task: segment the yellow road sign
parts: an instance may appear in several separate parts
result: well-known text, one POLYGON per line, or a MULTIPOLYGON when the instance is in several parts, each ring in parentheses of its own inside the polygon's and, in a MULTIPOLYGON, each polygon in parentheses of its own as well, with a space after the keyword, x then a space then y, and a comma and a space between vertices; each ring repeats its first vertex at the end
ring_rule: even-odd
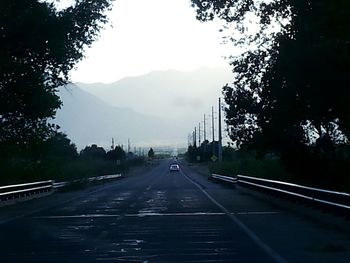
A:
POLYGON ((214 162, 216 162, 218 158, 214 155, 211 157, 211 160, 214 162))

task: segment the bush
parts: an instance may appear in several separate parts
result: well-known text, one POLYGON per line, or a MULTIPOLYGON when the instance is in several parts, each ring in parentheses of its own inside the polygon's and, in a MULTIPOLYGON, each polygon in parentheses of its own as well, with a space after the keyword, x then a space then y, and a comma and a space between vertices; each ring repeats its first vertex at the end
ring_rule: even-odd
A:
POLYGON ((226 175, 235 175, 239 174, 244 175, 274 180, 285 181, 298 184, 339 191, 350 192, 350 177, 348 172, 350 163, 350 146, 343 145, 336 148, 334 157, 330 158, 327 156, 310 151, 289 152, 292 156, 282 160, 273 155, 266 155, 262 158, 256 158, 255 152, 227 150, 222 163, 210 163, 209 168, 211 172, 226 175))
POLYGON ((211 173, 217 173, 227 175, 243 175, 256 177, 269 179, 276 180, 288 181, 293 180, 293 176, 287 172, 283 166, 278 159, 257 159, 253 157, 246 157, 238 157, 231 160, 225 160, 221 163, 211 163, 209 166, 211 173))

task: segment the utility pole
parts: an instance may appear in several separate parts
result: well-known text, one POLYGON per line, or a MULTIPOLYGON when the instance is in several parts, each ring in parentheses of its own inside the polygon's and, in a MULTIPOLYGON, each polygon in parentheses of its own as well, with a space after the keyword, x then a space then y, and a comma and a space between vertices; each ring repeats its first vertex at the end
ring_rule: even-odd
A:
POLYGON ((198 133, 199 139, 199 148, 201 144, 201 123, 199 123, 199 129, 198 133))
POLYGON ((196 145, 195 144, 195 134, 193 130, 192 135, 192 146, 196 145))
POLYGON ((218 154, 219 162, 222 162, 222 138, 221 121, 221 98, 219 98, 219 103, 218 120, 218 135, 219 133, 218 138, 219 138, 218 141, 218 154))
POLYGON ((204 113, 204 131, 203 129, 204 135, 204 142, 206 139, 206 116, 204 113))
POLYGON ((212 105, 212 117, 211 115, 212 119, 212 138, 213 144, 215 140, 214 127, 215 129, 214 124, 214 108, 212 105))
POLYGON ((114 138, 112 138, 112 143, 111 150, 114 150, 114 138))
POLYGON ((128 149, 127 147, 128 151, 127 149, 128 153, 130 152, 130 147, 131 147, 130 143, 130 139, 128 137, 128 149))
POLYGON ((196 128, 195 126, 194 135, 194 146, 196 146, 197 132, 196 128))
POLYGON ((215 154, 215 140, 214 127, 215 129, 214 124, 214 106, 212 106, 212 155, 214 158, 215 154))

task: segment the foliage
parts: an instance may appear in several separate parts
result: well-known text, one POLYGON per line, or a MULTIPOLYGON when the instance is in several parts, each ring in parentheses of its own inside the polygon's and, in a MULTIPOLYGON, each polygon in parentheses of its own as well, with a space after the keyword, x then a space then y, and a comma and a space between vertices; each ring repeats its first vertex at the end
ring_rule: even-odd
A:
POLYGON ((103 24, 107 22, 105 12, 110 6, 112 0, 76 0, 72 6, 60 11, 55 8, 54 4, 39 0, 3 0, 0 4, 0 148, 1 176, 3 181, 19 179, 23 181, 33 180, 38 177, 45 178, 57 175, 66 163, 74 160, 77 156, 76 148, 65 135, 58 131, 59 127, 50 123, 61 103, 56 93, 58 87, 68 83, 69 73, 76 63, 83 58, 84 47, 89 46, 96 38, 103 24))
POLYGON ((66 135, 60 132, 58 132, 54 136, 49 138, 46 142, 46 150, 47 148, 45 155, 47 158, 57 158, 74 159, 78 157, 76 146, 68 139, 66 135))
POLYGON ((85 158, 101 158, 101 159, 106 157, 106 152, 104 148, 103 147, 99 147, 95 144, 90 145, 92 146, 87 146, 80 152, 80 156, 84 157, 85 158))
POLYGON ((148 150, 148 157, 150 158, 154 158, 155 156, 155 154, 153 148, 150 148, 149 152, 148 150))
POLYGON ((0 130, 0 145, 21 145, 25 146, 32 143, 38 143, 54 135, 56 127, 47 121, 54 116, 61 103, 56 93, 58 87, 68 82, 69 72, 83 56, 83 46, 88 46, 95 40, 102 25, 107 21, 105 12, 111 4, 111 0, 93 0, 87 1, 77 0, 73 6, 61 11, 56 10, 53 4, 35 0, 2 0, 0 6, 0 130))
POLYGON ((306 153, 299 154, 291 153, 294 158, 288 158, 283 163, 275 154, 267 154, 260 158, 256 158, 256 151, 237 150, 227 147, 223 147, 223 162, 209 163, 209 169, 211 173, 216 173, 230 176, 234 176, 238 174, 268 179, 282 181, 321 188, 346 192, 350 192, 350 178, 348 175, 348 170, 350 151, 350 146, 341 145, 336 147, 335 152, 336 156, 330 158, 323 155, 320 156, 310 150, 306 153), (322 170, 331 171, 323 174, 322 170), (302 166, 302 170, 298 169, 302 166))
POLYGON ((282 156, 282 160, 291 168, 304 159, 301 167, 311 167, 309 160, 320 169, 313 172, 325 174, 329 172, 335 157, 336 145, 347 144, 350 133, 350 90, 346 79, 350 69, 350 28, 346 25, 350 24, 350 2, 346 0, 331 1, 323 0, 307 0, 303 1, 293 0, 234 0, 230 1, 212 0, 191 0, 197 8, 197 18, 203 21, 211 20, 217 17, 225 22, 224 30, 235 30, 225 39, 243 47, 251 46, 240 56, 230 60, 235 76, 233 85, 226 85, 223 90, 227 105, 226 110, 227 122, 231 139, 241 148, 258 150, 261 156, 267 152, 274 152, 282 156), (258 25, 254 31, 248 28, 249 23, 258 25))
POLYGON ((17 155, 13 155, 0 159, 0 174, 5 176, 0 176, 0 185, 37 181, 48 179, 59 181, 70 181, 78 179, 85 179, 91 177, 109 174, 125 173, 131 167, 143 164, 143 158, 138 156, 128 159, 125 158, 125 153, 122 148, 118 146, 113 150, 106 152, 103 148, 96 145, 87 146, 78 154, 75 147, 65 135, 58 132, 55 136, 43 142, 38 149, 32 149, 26 154, 23 152, 17 155), (119 164, 116 160, 120 160, 119 164))
POLYGON ((111 160, 115 160, 115 161, 117 160, 122 161, 120 160, 125 160, 126 156, 126 154, 122 147, 120 146, 116 146, 114 149, 108 152, 107 153, 107 159, 111 160))
POLYGON ((0 159, 0 175, 1 173, 0 182, 1 184, 12 183, 16 183, 55 178, 59 177, 63 170, 73 161, 77 160, 78 156, 75 145, 66 137, 66 135, 59 132, 56 132, 53 136, 46 140, 40 142, 40 144, 33 145, 30 149, 25 148, 15 149, 15 147, 8 147, 7 149, 11 151, 7 155, 3 155, 0 159))
POLYGON ((191 162, 206 162, 210 161, 213 155, 218 156, 218 143, 216 140, 214 143, 207 140, 204 140, 198 148, 196 145, 189 145, 186 154, 187 159, 191 162))
POLYGON ((197 147, 195 146, 197 145, 191 146, 193 145, 189 145, 187 151, 185 155, 186 155, 187 160, 191 162, 195 162, 196 160, 196 156, 200 155, 199 154, 199 151, 197 147))
POLYGON ((265 158, 257 159, 254 152, 241 151, 237 151, 232 148, 227 147, 223 147, 223 162, 221 163, 218 162, 209 164, 209 168, 211 173, 216 173, 230 176, 234 176, 238 174, 250 176, 275 180, 279 180, 292 182, 296 182, 292 174, 288 173, 285 168, 281 163, 277 157, 273 156, 266 156, 265 158))

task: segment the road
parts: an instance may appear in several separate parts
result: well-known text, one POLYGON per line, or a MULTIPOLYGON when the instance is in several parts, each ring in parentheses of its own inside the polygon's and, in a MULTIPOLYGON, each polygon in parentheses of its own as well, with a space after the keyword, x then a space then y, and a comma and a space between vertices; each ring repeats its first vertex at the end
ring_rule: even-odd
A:
POLYGON ((169 172, 170 160, 165 160, 157 164, 131 176, 87 189, 68 193, 56 193, 48 197, 0 209, 0 257, 2 263, 9 262, 349 262, 350 254, 350 238, 345 234, 334 230, 281 207, 272 205, 267 201, 233 187, 223 186, 210 181, 204 176, 199 174, 184 163, 180 164, 181 172, 169 172))

